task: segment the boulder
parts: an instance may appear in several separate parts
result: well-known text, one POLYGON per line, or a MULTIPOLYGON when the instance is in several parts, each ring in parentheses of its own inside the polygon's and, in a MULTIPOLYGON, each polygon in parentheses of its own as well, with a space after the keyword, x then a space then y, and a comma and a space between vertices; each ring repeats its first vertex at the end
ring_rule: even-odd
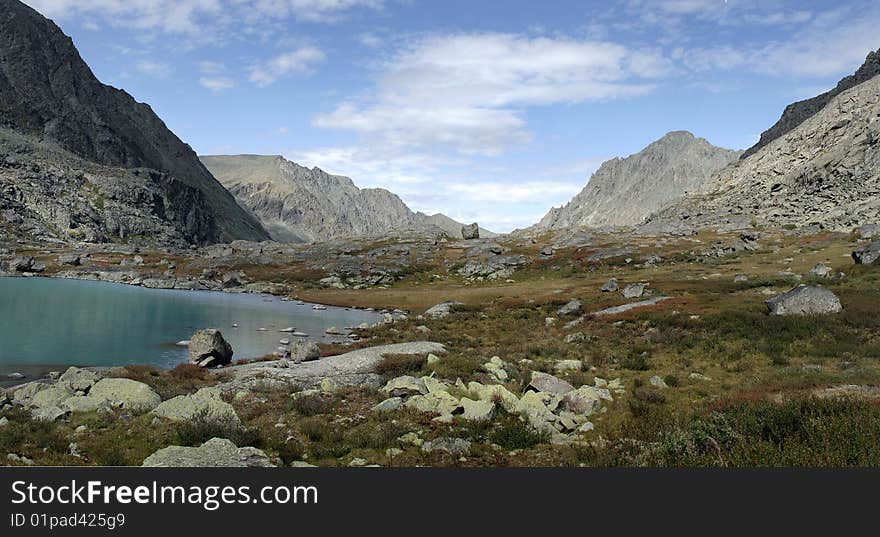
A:
POLYGON ((857 264, 872 265, 880 258, 880 241, 875 241, 852 252, 852 256, 857 264))
POLYGON ((403 401, 402 397, 391 397, 384 400, 371 408, 372 411, 377 412, 382 412, 391 411, 399 409, 403 401))
POLYGON ((380 391, 392 397, 405 397, 419 394, 423 395, 429 393, 423 380, 409 375, 406 375, 389 380, 386 384, 380 391))
POLYGON ((485 385, 473 381, 468 384, 467 388, 471 395, 482 401, 498 402, 504 410, 510 413, 517 413, 519 406, 519 398, 502 385, 491 384, 485 385))
POLYGON ((645 295, 646 288, 646 284, 642 283, 636 283, 628 285, 623 289, 622 294, 625 298, 639 298, 645 295))
POLYGON ((557 315, 562 316, 572 316, 581 315, 583 312, 583 305, 581 301, 576 299, 572 299, 563 306, 557 310, 557 315))
POLYGON ((600 291, 605 292, 615 292, 619 290, 619 284, 617 279, 611 277, 600 289, 600 291))
POLYGON ((471 224, 462 226, 461 231, 461 235, 464 240, 479 239, 480 235, 478 223, 473 223, 471 224))
POLYGON ((575 414, 590 416, 601 408, 603 400, 611 401, 612 397, 609 391, 604 388, 594 387, 585 385, 564 395, 561 402, 562 408, 575 414))
POLYGON ((810 271, 810 275, 820 278, 830 278, 833 273, 833 269, 824 264, 820 262, 813 267, 810 271))
POLYGON ((316 342, 307 340, 301 340, 293 343, 287 349, 289 353, 291 362, 298 363, 310 361, 319 359, 321 355, 321 350, 316 342))
POLYGON ((264 452, 252 447, 239 448, 229 440, 221 438, 212 438, 199 447, 170 446, 157 451, 145 459, 143 463, 143 467, 270 467, 274 466, 264 452))
POLYGON ((660 377, 656 375, 649 378, 649 383, 653 386, 657 388, 664 389, 669 387, 664 380, 660 377))
POLYGON ((580 360, 568 359, 570 360, 560 360, 554 365, 554 369, 559 372, 570 371, 583 371, 583 362, 580 360))
POLYGON ((838 297, 832 292, 822 287, 802 286, 797 287, 786 293, 773 297, 765 302, 771 315, 812 315, 838 313, 843 309, 838 297))
POLYGON ((221 399, 220 392, 217 388, 202 388, 193 394, 178 396, 163 402, 156 407, 152 412, 159 416, 174 421, 188 421, 198 418, 228 423, 232 422, 238 424, 240 420, 232 406, 221 399))
POLYGON ((508 374, 504 367, 504 363, 500 357, 494 356, 486 363, 481 367, 485 370, 497 380, 503 382, 508 379, 508 374))
POLYGON ((545 392, 558 395, 562 395, 574 390, 573 386, 565 381, 549 374, 533 370, 530 383, 528 387, 540 392, 545 392))
POLYGON ((74 392, 65 386, 51 386, 35 393, 29 402, 29 406, 36 408, 40 408, 57 407, 64 401, 69 398, 75 396, 74 392))
POLYGON ((495 412, 495 405, 494 401, 474 400, 465 397, 460 400, 463 410, 462 418, 471 421, 479 422, 491 420, 494 416, 495 412))
POLYGON ((453 301, 446 301, 431 307, 423 315, 426 317, 437 319, 443 318, 451 314, 454 307, 462 304, 461 302, 453 301))
POLYGON ((89 392, 88 396, 103 399, 113 406, 138 411, 148 411, 153 409, 161 403, 161 397, 146 384, 129 379, 119 378, 105 378, 94 384, 89 392))
POLYGON ((214 329, 206 329, 197 331, 191 338, 189 345, 189 362, 204 367, 210 367, 229 364, 231 362, 234 352, 231 346, 223 337, 221 331, 214 329))
POLYGON ((65 385, 71 390, 85 392, 89 390, 98 380, 98 375, 92 371, 75 367, 70 367, 58 378, 58 384, 65 385))

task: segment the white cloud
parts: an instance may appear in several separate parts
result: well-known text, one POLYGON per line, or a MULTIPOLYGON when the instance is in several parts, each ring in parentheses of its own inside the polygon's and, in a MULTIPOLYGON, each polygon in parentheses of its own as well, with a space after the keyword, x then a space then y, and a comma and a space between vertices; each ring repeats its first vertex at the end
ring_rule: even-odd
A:
POLYGON ((270 85, 279 79, 294 74, 305 74, 310 72, 312 65, 325 60, 325 54, 318 48, 311 46, 305 46, 280 55, 253 67, 249 76, 250 81, 261 87, 270 85))
POLYGON ((416 41, 382 64, 377 78, 375 97, 367 102, 342 102, 331 112, 317 116, 313 123, 318 127, 350 130, 395 147, 444 145, 466 154, 497 155, 509 146, 529 141, 531 136, 520 113, 520 107, 591 101, 642 95, 654 89, 651 79, 669 71, 670 65, 657 51, 635 51, 613 43, 492 33, 436 36, 416 41))
POLYGON ((226 26, 225 30, 231 30, 243 21, 248 21, 258 27, 263 22, 273 19, 293 17, 304 21, 328 23, 337 21, 347 12, 357 8, 382 9, 384 0, 28 0, 26 3, 46 16, 52 18, 63 19, 78 15, 85 15, 102 18, 106 22, 113 25, 194 35, 204 34, 218 29, 218 25, 226 26))
POLYGON ((230 78, 224 77, 212 77, 204 76, 199 79, 199 84, 204 87, 214 92, 220 92, 235 87, 235 81, 230 78))
POLYGON ((163 79, 169 77, 173 69, 167 64, 160 62, 148 60, 141 60, 136 63, 135 66, 138 71, 150 77, 163 79))

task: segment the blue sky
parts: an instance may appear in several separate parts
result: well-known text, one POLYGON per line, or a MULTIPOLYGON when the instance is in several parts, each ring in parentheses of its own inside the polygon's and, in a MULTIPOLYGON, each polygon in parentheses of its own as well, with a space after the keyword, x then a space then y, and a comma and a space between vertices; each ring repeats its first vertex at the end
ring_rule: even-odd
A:
POLYGON ((499 231, 527 226, 577 193, 604 159, 632 154, 669 131, 684 129, 726 148, 746 148, 778 118, 787 103, 823 92, 860 65, 869 51, 879 48, 880 7, 875 1, 697 0, 628 0, 595 2, 580 0, 151 0, 27 0, 29 4, 57 22, 73 40, 98 78, 150 104, 171 129, 202 154, 235 153, 281 154, 294 161, 351 177, 360 187, 388 187, 416 210, 443 213, 499 231))

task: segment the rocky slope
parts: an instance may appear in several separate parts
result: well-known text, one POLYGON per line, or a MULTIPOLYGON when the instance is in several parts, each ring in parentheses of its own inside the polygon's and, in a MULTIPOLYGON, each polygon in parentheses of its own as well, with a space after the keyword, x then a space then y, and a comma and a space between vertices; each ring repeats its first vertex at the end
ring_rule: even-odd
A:
POLYGON ((202 161, 208 168, 238 200, 240 204, 256 215, 277 241, 295 243, 316 242, 351 236, 381 236, 393 231, 397 233, 408 230, 414 233, 446 233, 452 236, 460 236, 461 225, 441 215, 431 217, 411 211, 398 196, 384 189, 360 189, 347 177, 331 175, 316 167, 310 169, 289 161, 280 156, 238 155, 202 156, 202 161))
MULTIPOLYGON (((238 239, 263 240, 269 237, 253 216, 244 211, 203 166, 191 148, 175 136, 146 104, 138 103, 127 93, 100 83, 80 56, 72 42, 56 25, 17 0, 0 0, 0 127, 28 136, 34 142, 54 144, 85 161, 116 168, 148 168, 166 177, 168 184, 193 192, 179 202, 189 204, 178 209, 193 216, 166 220, 181 226, 180 234, 192 242, 206 243, 238 239)), ((18 200, 38 213, 49 213, 54 200, 42 198, 18 200)), ((164 190, 160 183, 143 184, 146 189, 160 188, 159 198, 169 199, 179 194, 175 189, 164 190)), ((164 220, 159 207, 149 216, 164 220)), ((22 188, 20 194, 36 193, 34 189, 22 188)), ((132 177, 120 171, 122 183, 132 177)), ((149 226, 149 219, 138 223, 137 227, 149 226)), ((58 229, 62 237, 67 230, 58 229)), ((56 157, 61 152, 49 152, 56 157)))
POLYGON ((662 233, 684 228, 711 227, 731 229, 759 225, 803 228, 809 226, 824 229, 848 231, 857 226, 880 221, 880 75, 838 94, 821 110, 792 130, 773 141, 749 157, 720 172, 710 193, 687 199, 652 217, 642 231, 662 233))
POLYGON ((205 237, 212 237, 219 226, 216 213, 212 211, 203 191, 179 180, 174 176, 144 168, 129 169, 104 166, 90 162, 54 145, 44 143, 0 127, 0 240, 7 233, 12 238, 30 237, 47 241, 126 242, 182 246, 203 241, 205 237))
POLYGON ((604 163, 590 179, 586 187, 565 206, 553 209, 533 228, 538 231, 585 227, 601 228, 639 225, 651 214, 688 194, 703 190, 713 174, 738 157, 738 152, 716 147, 705 140, 682 130, 669 133, 640 152, 625 158, 616 158, 604 163))
POLYGON ((778 122, 762 134, 759 142, 752 147, 745 151, 742 158, 747 158, 778 138, 786 134, 823 109, 837 95, 880 74, 880 50, 869 54, 865 62, 855 73, 842 79, 834 89, 812 98, 794 103, 787 106, 778 122))

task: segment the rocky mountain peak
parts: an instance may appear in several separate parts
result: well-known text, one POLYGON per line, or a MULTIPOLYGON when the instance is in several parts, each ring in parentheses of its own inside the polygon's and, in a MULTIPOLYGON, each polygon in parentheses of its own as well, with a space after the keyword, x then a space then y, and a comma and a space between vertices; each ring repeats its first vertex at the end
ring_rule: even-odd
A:
POLYGON ((81 57, 72 41, 58 26, 18 0, 0 0, 0 126, 30 137, 39 143, 51 143, 90 162, 120 168, 149 168, 168 175, 203 194, 209 225, 191 239, 195 242, 213 242, 237 239, 265 240, 269 237, 257 221, 238 206, 233 198, 210 174, 190 147, 175 136, 147 105, 136 101, 124 91, 102 84, 81 57))
POLYGON ((672 131, 635 154, 625 158, 615 158, 605 162, 590 179, 586 187, 564 207, 552 209, 535 227, 539 230, 587 227, 621 227, 637 225, 654 212, 689 193, 704 189, 714 173, 737 158, 738 152, 716 147, 686 131, 672 131))

